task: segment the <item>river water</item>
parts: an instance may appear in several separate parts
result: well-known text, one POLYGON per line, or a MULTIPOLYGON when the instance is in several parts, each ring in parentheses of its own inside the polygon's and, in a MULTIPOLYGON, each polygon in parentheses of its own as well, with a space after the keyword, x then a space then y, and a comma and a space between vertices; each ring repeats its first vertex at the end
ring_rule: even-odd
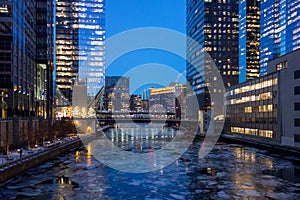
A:
MULTIPOLYGON (((203 159, 198 158, 201 141, 193 143, 182 155, 167 167, 149 173, 129 173, 108 167, 95 158, 89 147, 63 155, 52 161, 45 163, 22 174, 8 181, 0 187, 0 199, 56 199, 61 200, 86 199, 300 199, 300 162, 298 158, 292 157, 285 157, 251 147, 235 144, 217 143, 212 151, 203 159)), ((149 136, 143 136, 143 140, 135 138, 134 133, 129 136, 115 129, 108 130, 105 135, 117 145, 128 151, 140 154, 149 154, 172 140, 180 131, 169 129, 158 132, 157 126, 152 132, 148 130, 149 136)), ((132 133, 136 129, 130 129, 132 133)))

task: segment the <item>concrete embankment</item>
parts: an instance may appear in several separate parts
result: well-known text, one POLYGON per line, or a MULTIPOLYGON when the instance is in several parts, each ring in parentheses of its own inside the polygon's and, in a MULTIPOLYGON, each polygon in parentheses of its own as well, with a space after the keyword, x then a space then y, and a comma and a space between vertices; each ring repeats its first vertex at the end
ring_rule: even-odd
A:
MULTIPOLYGON (((81 147, 82 146, 82 142, 80 138, 78 138, 63 144, 53 146, 45 149, 37 153, 23 157, 23 158, 6 164, 1 166, 0 171, 0 183, 1 183, 25 171, 42 163, 55 158, 60 155, 67 152, 72 149, 81 147)), ((85 138, 85 140, 92 139, 89 137, 93 137, 94 136, 90 136, 85 138)))
POLYGON ((253 140, 246 138, 241 137, 237 135, 227 134, 222 134, 219 140, 228 143, 230 143, 243 144, 267 150, 273 153, 282 155, 287 156, 294 156, 299 157, 300 155, 300 148, 292 147, 264 141, 253 140))
MULTIPOLYGON (((21 159, 11 162, 5 164, 0 166, 0 183, 2 183, 7 180, 14 177, 19 174, 31 168, 55 158, 60 155, 74 149, 82 147, 83 143, 93 140, 96 134, 93 134, 78 138, 77 138, 68 142, 66 142, 61 144, 46 148, 43 150, 34 154, 26 156, 21 159)), ((109 128, 110 127, 105 127, 101 130, 105 130, 109 128)))

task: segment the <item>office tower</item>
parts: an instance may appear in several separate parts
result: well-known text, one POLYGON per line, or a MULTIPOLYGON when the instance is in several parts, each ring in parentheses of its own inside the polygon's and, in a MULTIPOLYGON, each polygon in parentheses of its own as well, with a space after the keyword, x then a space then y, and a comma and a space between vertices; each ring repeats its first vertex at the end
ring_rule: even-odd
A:
POLYGON ((227 88, 226 98, 227 110, 225 132, 233 134, 242 134, 244 138, 250 141, 257 141, 269 144, 280 144, 286 146, 300 147, 300 135, 298 131, 300 126, 300 104, 299 100, 300 92, 300 71, 299 67, 300 59, 300 49, 274 59, 268 63, 268 74, 257 79, 248 81, 233 87, 227 88))
POLYGON ((142 99, 145 100, 149 100, 150 90, 150 88, 145 88, 143 91, 142 99))
POLYGON ((37 116, 49 117, 53 117, 53 80, 54 58, 54 35, 53 30, 54 4, 54 0, 37 0, 36 3, 36 37, 37 35, 36 44, 36 63, 37 67, 36 88, 36 95, 37 103, 36 108, 37 116))
POLYGON ((159 112, 157 113, 173 114, 175 118, 179 119, 185 117, 186 109, 186 86, 184 85, 178 84, 174 84, 167 87, 159 88, 151 88, 150 90, 149 103, 149 110, 153 113, 159 112))
POLYGON ((265 1, 261 1, 261 45, 261 53, 260 58, 261 74, 262 76, 266 75, 268 70, 267 68, 269 60, 275 59, 286 54, 296 50, 300 48, 300 19, 299 15, 300 9, 300 1, 290 0, 271 0, 265 1))
POLYGON ((188 36, 198 42, 211 57, 205 55, 202 50, 197 48, 190 42, 187 43, 187 57, 190 62, 187 65, 187 79, 192 87, 194 95, 197 95, 201 109, 209 109, 211 104, 207 88, 207 85, 212 84, 214 80, 204 80, 204 73, 209 73, 213 60, 221 73, 225 87, 237 84, 238 80, 238 0, 224 0, 220 1, 214 0, 207 0, 203 1, 199 0, 187 0, 187 36, 188 36))
POLYGON ((105 79, 105 92, 103 106, 105 111, 113 111, 122 112, 129 111, 130 107, 129 83, 129 78, 120 76, 106 76, 105 79))
POLYGON ((245 82, 245 81, 257 78, 260 76, 260 0, 240 0, 239 3, 239 83, 245 82))
POLYGON ((1 113, 2 118, 16 115, 25 116, 36 116, 36 110, 35 106, 37 97, 36 90, 36 34, 36 0, 19 0, 17 1, 1 1, 0 4, 0 75, 1 113))
POLYGON ((76 81, 85 81, 87 85, 87 95, 92 97, 96 95, 104 83, 104 63, 105 17, 104 0, 78 0, 74 1, 70 0, 57 0, 56 5, 56 83, 57 91, 62 94, 61 96, 67 100, 71 105, 73 86, 76 81))

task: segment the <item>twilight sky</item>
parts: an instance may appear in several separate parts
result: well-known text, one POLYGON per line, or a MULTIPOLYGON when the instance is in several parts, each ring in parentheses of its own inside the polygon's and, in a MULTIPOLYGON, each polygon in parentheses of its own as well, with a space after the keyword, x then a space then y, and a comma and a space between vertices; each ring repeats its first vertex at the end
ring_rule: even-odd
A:
MULTIPOLYGON (((180 32, 185 33, 185 0, 106 0, 106 38, 107 38, 124 31, 136 28, 149 27, 160 27, 172 29, 180 32)), ((185 70, 185 60, 169 53, 156 50, 151 50, 140 50, 124 55, 114 62, 107 70, 106 75, 122 75, 132 68, 149 63, 156 63, 169 66, 181 72, 185 70)), ((109 54, 109 49, 106 53, 109 54)), ((185 46, 181 47, 185 49, 185 46)))

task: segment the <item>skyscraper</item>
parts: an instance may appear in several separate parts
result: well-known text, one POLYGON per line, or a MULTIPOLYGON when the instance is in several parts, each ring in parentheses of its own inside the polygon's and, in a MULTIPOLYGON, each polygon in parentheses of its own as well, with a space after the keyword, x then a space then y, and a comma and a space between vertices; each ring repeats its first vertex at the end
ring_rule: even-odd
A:
POLYGON ((38 116, 51 117, 53 116, 53 106, 53 80, 54 58, 54 37, 53 28, 54 4, 54 0, 37 0, 36 11, 36 24, 37 30, 36 37, 37 35, 36 43, 36 62, 37 66, 36 89, 36 96, 37 102, 36 111, 38 116))
POLYGON ((14 116, 12 115, 31 116, 35 116, 36 107, 36 72, 36 0, 19 0, 17 1, 1 1, 0 4, 0 88, 1 97, 0 101, 1 105, 1 117, 14 116))
POLYGON ((260 57, 261 75, 266 75, 268 70, 267 68, 269 60, 275 59, 288 53, 296 50, 300 48, 300 19, 299 15, 300 9, 300 0, 271 0, 265 1, 265 0, 261 2, 261 45, 261 53, 260 57))
POLYGON ((104 0, 57 0, 56 5, 56 85, 57 88, 70 103, 72 102, 72 88, 75 82, 81 80, 85 81, 87 85, 87 90, 88 96, 95 96, 100 88, 104 85, 104 71, 105 69, 104 56, 105 46, 104 48, 105 32, 105 6, 104 0))
MULTIPOLYGON (((74 3, 78 1, 66 0, 57 0, 56 3, 56 70, 56 84, 57 92, 63 93, 62 94, 70 103, 72 99, 72 86, 78 77, 78 34, 77 29, 73 26, 76 19, 75 7, 74 3)), ((55 101, 59 101, 59 94, 56 94, 57 100, 55 101)))
POLYGON ((221 74, 226 87, 237 84, 238 80, 238 0, 207 0, 203 1, 199 0, 187 0, 187 35, 199 43, 207 53, 211 56, 212 60, 203 53, 202 49, 196 48, 193 43, 187 42, 187 59, 192 62, 187 64, 187 79, 193 88, 193 92, 198 98, 200 105, 200 109, 205 109, 209 107, 211 103, 209 97, 208 91, 205 87, 209 84, 213 84, 213 80, 204 80, 204 73, 208 73, 212 61, 213 59, 221 74))
POLYGON ((260 0, 239 0, 239 81, 240 83, 256 78, 260 76, 260 0))
POLYGON ((103 106, 105 111, 129 111, 130 107, 129 83, 129 79, 128 77, 116 76, 106 76, 105 79, 105 92, 103 106))

